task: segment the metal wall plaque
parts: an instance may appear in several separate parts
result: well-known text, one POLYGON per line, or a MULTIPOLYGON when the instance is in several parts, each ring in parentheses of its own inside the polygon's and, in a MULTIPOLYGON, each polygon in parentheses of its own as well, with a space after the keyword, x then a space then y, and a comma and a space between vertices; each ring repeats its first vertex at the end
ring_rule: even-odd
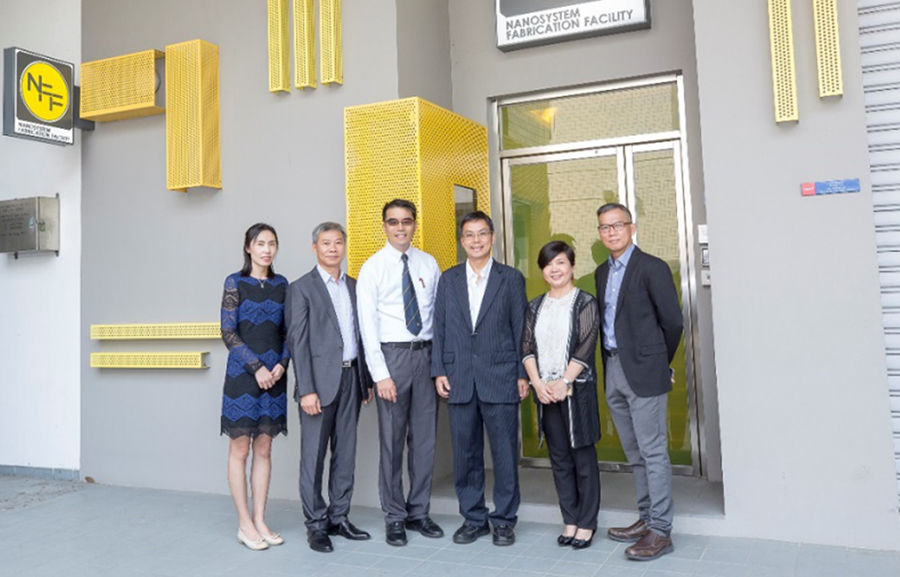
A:
POLYGON ((651 28, 650 0, 495 0, 497 46, 504 51, 594 36, 651 28))
POLYGON ((30 252, 52 251, 58 253, 60 248, 59 237, 59 197, 33 197, 29 198, 0 201, 0 252, 11 253, 30 252))
POLYGON ((14 47, 4 48, 3 134, 57 144, 74 144, 75 107, 74 68, 73 64, 51 58, 14 47))

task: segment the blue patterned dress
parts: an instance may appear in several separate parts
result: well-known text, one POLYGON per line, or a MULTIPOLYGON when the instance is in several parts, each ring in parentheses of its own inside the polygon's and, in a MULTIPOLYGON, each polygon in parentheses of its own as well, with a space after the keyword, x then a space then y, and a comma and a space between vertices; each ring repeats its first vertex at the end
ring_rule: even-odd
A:
POLYGON ((256 371, 263 366, 271 370, 279 363, 287 370, 290 358, 286 337, 286 328, 284 322, 284 303, 288 282, 281 274, 263 281, 237 272, 226 278, 221 313, 221 327, 223 339, 229 350, 222 405, 221 433, 233 438, 244 436, 256 437, 261 434, 272 436, 287 432, 286 411, 286 391, 287 373, 269 390, 260 389, 255 377, 256 371))

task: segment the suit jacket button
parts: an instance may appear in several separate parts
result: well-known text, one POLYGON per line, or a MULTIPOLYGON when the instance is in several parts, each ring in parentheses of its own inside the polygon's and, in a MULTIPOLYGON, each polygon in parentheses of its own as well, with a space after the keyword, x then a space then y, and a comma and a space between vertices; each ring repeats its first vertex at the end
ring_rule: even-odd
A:
POLYGON ((343 351, 343 346, 339 346, 339 350, 342 351, 343 351))

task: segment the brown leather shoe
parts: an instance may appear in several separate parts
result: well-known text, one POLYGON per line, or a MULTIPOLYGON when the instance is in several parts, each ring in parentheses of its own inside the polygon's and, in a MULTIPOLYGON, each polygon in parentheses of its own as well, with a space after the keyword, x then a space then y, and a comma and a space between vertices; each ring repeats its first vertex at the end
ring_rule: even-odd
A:
POLYGON ((642 519, 640 519, 628 528, 610 528, 608 531, 608 537, 612 540, 620 542, 631 543, 637 542, 648 533, 649 529, 642 519))
POLYGON ((661 536, 649 530, 646 535, 639 541, 625 550, 625 554, 628 559, 639 561, 647 561, 655 559, 672 552, 674 548, 673 544, 670 538, 661 536))

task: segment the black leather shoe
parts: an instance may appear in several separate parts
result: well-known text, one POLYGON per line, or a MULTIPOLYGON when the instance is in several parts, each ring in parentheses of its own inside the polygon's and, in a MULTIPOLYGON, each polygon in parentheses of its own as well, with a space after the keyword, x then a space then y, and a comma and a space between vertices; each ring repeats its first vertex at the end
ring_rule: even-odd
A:
POLYGON ((328 535, 338 535, 350 540, 367 540, 372 537, 369 533, 358 528, 346 519, 339 524, 329 526, 328 535))
POLYGON ((444 536, 444 533, 440 526, 436 524, 433 520, 426 516, 424 518, 416 520, 406 520, 406 528, 418 531, 422 535, 429 538, 440 538, 444 536))
POLYGON ((328 553, 333 551, 332 543, 326 531, 322 530, 311 530, 308 534, 308 542, 311 550, 319 552, 328 553))
POLYGON ((576 550, 585 549, 591 546, 593 538, 593 532, 591 537, 585 540, 583 539, 573 539, 572 544, 572 548, 576 550))
POLYGON ((557 541, 558 545, 564 547, 571 546, 574 540, 574 536, 559 535, 557 541))
POLYGON ((488 534, 490 531, 487 525, 480 527, 475 526, 466 522, 455 532, 452 539, 455 544, 469 544, 475 542, 480 537, 488 534))
POLYGON ((512 525, 502 524, 498 524, 493 527, 493 544, 496 546, 509 546, 515 544, 515 537, 514 528, 512 525))
POLYGON ((396 546, 405 546, 407 543, 407 536, 404 527, 404 522, 400 521, 387 523, 386 528, 386 541, 389 545, 396 546))

